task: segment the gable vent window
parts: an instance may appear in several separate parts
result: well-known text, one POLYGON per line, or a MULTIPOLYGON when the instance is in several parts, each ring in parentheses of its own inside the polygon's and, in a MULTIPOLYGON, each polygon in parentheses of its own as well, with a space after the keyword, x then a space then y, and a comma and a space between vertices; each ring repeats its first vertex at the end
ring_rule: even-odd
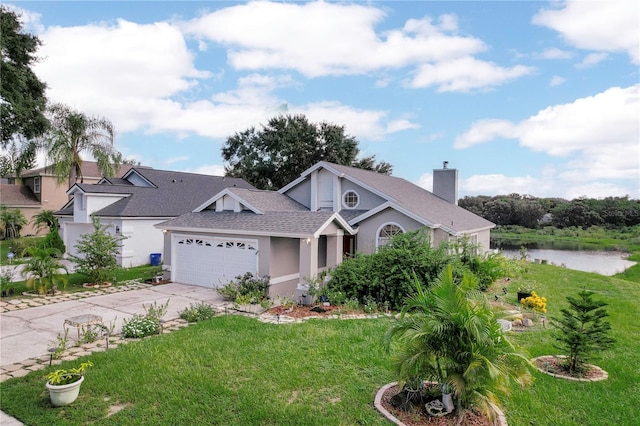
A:
POLYGON ((354 209, 359 203, 359 198, 358 194, 354 191, 348 191, 344 194, 343 199, 343 204, 346 208, 350 209, 354 209))
POLYGON ((40 184, 40 177, 35 177, 34 179, 33 188, 33 192, 36 193, 40 193, 41 189, 40 184))
POLYGON ((399 234, 404 233, 404 230, 398 225, 393 223, 389 223, 384 225, 379 229, 377 241, 377 247, 381 247, 386 245, 390 241, 392 237, 399 234))

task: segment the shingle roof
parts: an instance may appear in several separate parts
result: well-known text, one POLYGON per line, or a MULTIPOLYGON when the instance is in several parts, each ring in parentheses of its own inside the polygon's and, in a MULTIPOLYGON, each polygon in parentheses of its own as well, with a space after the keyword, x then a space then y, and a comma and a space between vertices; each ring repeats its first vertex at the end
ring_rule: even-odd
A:
POLYGON ((234 188, 229 191, 234 193, 253 206, 265 212, 290 211, 309 211, 306 207, 287 196, 277 192, 264 190, 234 188))
POLYGON ((8 184, 0 184, 0 203, 9 206, 39 206, 40 203, 29 187, 25 185, 8 184))
MULTIPOLYGON (((97 162, 87 161, 83 161, 81 167, 84 178, 99 178, 103 176, 97 165, 97 162)), ((29 170, 22 172, 20 176, 25 177, 47 175, 52 175, 53 173, 51 165, 43 167, 29 170)), ((132 168, 135 166, 129 165, 121 165, 119 169, 115 172, 115 176, 119 177, 122 176, 132 168)))
POLYGON ((439 225, 455 233, 489 228, 494 227, 493 223, 467 210, 449 202, 418 186, 404 179, 375 172, 321 161, 320 165, 338 174, 347 176, 363 187, 372 189, 383 194, 391 204, 407 211, 435 225, 439 225))
POLYGON ((205 229, 210 232, 223 231, 260 234, 276 236, 311 236, 335 214, 330 211, 319 211, 315 212, 303 211, 283 211, 258 214, 248 211, 234 213, 229 211, 217 212, 210 209, 194 213, 188 213, 162 223, 157 226, 164 228, 173 229, 180 228, 185 229, 205 229))
MULTIPOLYGON (((155 187, 145 187, 129 185, 89 184, 75 184, 79 188, 86 193, 127 194, 124 198, 96 212, 96 216, 123 217, 174 217, 191 211, 202 204, 215 194, 228 187, 253 188, 253 186, 241 179, 153 169, 140 168, 134 168, 136 172, 155 185, 155 187)), ((57 214, 73 214, 68 205, 57 214)))

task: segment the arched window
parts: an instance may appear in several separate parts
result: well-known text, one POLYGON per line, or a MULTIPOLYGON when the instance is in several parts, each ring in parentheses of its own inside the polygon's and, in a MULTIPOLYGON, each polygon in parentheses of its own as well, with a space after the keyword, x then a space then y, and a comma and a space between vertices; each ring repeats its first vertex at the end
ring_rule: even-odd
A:
POLYGON ((392 237, 398 234, 404 233, 404 229, 397 224, 393 223, 388 223, 379 228, 377 239, 377 247, 380 247, 386 245, 392 237))
POLYGON ((348 190, 350 191, 345 192, 343 196, 343 204, 346 208, 351 209, 356 208, 359 203, 359 198, 358 194, 354 191, 352 190, 348 190))

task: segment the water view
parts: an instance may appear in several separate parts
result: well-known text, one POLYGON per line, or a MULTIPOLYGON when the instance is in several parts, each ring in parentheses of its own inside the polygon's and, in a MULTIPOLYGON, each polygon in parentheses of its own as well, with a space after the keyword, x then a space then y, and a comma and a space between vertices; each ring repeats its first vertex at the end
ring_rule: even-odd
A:
MULTIPOLYGON (((593 272, 609 276, 622 272, 636 263, 625 259, 629 254, 617 251, 573 250, 541 249, 527 249, 527 256, 532 261, 539 261, 546 260, 548 263, 573 269, 588 272, 593 272)), ((520 253, 519 249, 501 249, 502 253, 507 257, 512 258, 520 258, 520 253)))

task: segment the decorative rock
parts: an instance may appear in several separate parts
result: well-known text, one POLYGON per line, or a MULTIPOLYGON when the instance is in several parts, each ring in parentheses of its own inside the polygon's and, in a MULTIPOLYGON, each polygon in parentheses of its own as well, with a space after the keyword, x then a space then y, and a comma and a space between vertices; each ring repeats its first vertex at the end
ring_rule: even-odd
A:
POLYGON ((512 326, 515 327, 521 327, 523 326, 522 321, 521 319, 517 319, 513 321, 512 322, 512 326))
POLYGON ((533 326, 533 322, 532 320, 528 318, 524 318, 523 320, 522 318, 522 325, 525 327, 529 327, 533 326))

